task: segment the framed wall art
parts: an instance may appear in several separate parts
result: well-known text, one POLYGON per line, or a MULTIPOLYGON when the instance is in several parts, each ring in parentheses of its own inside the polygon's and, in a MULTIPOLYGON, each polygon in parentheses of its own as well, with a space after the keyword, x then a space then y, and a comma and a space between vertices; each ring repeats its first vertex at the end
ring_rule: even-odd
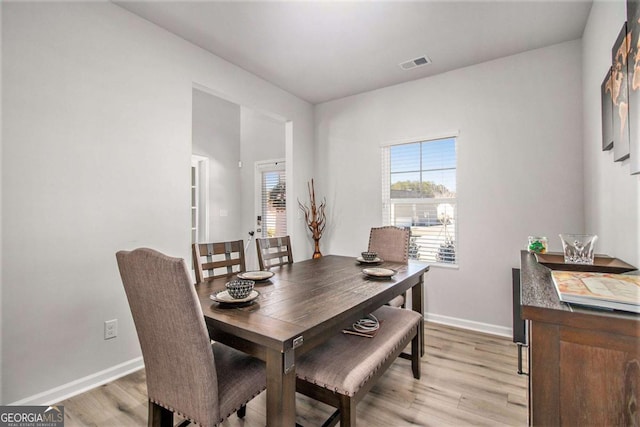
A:
POLYGON ((631 174, 640 174, 640 1, 636 0, 634 1, 627 1, 627 30, 628 34, 627 39, 629 43, 628 50, 629 51, 627 65, 628 95, 629 148, 630 170, 631 174))
POLYGON ((614 144, 613 137, 613 105, 611 85, 611 68, 610 68, 601 86, 602 114, 602 149, 605 151, 612 149, 614 144))
POLYGON ((620 31, 612 50, 611 86, 612 92, 613 107, 614 161, 621 161, 626 160, 629 156, 629 135, 628 112, 628 95, 627 64, 629 44, 626 21, 620 31))

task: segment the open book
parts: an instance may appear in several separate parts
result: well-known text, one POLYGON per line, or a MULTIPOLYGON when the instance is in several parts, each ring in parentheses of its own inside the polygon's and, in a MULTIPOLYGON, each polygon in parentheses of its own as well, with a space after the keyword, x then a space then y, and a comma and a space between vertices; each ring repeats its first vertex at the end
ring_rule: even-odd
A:
POLYGON ((597 307, 640 313, 640 276, 604 273, 565 271, 552 271, 552 278, 561 301, 565 302, 597 307))

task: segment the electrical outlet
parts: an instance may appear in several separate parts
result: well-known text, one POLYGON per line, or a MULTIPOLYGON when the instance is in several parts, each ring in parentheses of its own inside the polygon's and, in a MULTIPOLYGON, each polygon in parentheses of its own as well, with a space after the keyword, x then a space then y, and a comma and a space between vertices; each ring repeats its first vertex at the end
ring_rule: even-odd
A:
POLYGON ((114 320, 109 320, 104 322, 104 338, 105 340, 115 338, 117 335, 117 319, 112 319, 114 320))

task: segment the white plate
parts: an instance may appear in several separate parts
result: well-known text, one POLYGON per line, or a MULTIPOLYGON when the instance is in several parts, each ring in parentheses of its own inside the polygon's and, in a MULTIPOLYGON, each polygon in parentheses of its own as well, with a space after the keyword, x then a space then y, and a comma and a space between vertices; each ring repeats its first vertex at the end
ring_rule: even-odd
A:
POLYGON ((373 264, 382 263, 383 261, 382 259, 378 257, 374 258, 374 260, 365 260, 365 259, 361 257, 357 257, 356 260, 360 263, 369 264, 373 264))
POLYGON ((270 271, 250 271, 246 272, 238 273, 237 277, 243 279, 258 281, 266 280, 274 276, 274 273, 270 271))
POLYGON ((365 274, 365 275, 377 278, 387 278, 391 277, 396 274, 396 271, 392 269, 384 268, 366 268, 361 271, 365 274))
POLYGON ((257 290, 252 290, 248 296, 240 299, 236 299, 230 296, 227 290, 224 290, 210 295, 210 299, 220 303, 232 304, 249 302, 255 300, 260 294, 257 290))

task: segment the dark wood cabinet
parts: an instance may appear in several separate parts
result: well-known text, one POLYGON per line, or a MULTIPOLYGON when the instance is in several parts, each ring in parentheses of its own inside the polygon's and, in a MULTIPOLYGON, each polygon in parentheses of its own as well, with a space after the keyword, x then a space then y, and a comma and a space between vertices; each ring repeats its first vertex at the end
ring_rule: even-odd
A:
POLYGON ((560 302, 551 279, 550 270, 536 262, 535 256, 523 251, 521 255, 522 317, 529 322, 529 424, 539 426, 574 425, 616 425, 635 426, 640 425, 640 316, 632 313, 581 308, 560 302))

